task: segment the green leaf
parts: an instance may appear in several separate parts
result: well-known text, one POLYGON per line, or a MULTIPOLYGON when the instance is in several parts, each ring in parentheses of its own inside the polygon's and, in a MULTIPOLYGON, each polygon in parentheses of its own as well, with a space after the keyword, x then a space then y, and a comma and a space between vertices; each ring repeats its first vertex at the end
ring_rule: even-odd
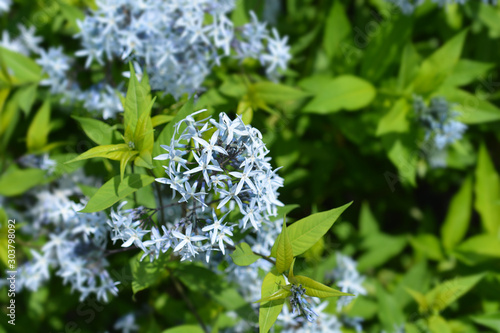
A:
POLYGON ((27 134, 27 148, 30 153, 38 151, 46 145, 48 141, 50 117, 50 102, 46 100, 42 105, 30 124, 27 134))
POLYGON ((153 117, 152 118, 151 117, 153 129, 154 128, 163 124, 165 124, 173 120, 174 118, 174 116, 170 115, 157 115, 153 117))
POLYGON ((476 198, 475 203, 475 208, 481 216, 481 221, 485 230, 494 235, 498 235, 500 210, 500 180, 493 163, 484 144, 482 144, 479 151, 477 166, 475 173, 475 194, 476 198))
POLYGON ((484 99, 459 89, 445 86, 435 94, 444 97, 450 102, 454 103, 454 110, 460 113, 458 120, 466 124, 477 124, 500 120, 500 109, 484 99))
MULTIPOLYGON (((259 308, 259 333, 267 333, 273 325, 282 309, 285 299, 286 298, 281 299, 273 300, 262 303, 259 308)), ((271 270, 264 278, 261 290, 261 298, 266 298, 276 292, 279 292, 280 285, 285 285, 285 280, 283 276, 271 270)), ((280 289, 282 291, 290 293, 290 292, 284 289, 280 289)))
POLYGON ((452 333, 452 330, 448 323, 447 323, 445 319, 438 315, 432 315, 428 320, 428 325, 431 333, 452 333))
POLYGON ((350 22, 345 12, 344 6, 342 5, 341 1, 334 1, 326 20, 325 24, 325 28, 323 40, 323 47, 328 57, 332 58, 336 54, 340 51, 339 45, 341 41, 345 39, 349 35, 352 30, 350 22))
POLYGON ((306 295, 313 297, 324 298, 328 297, 351 296, 356 296, 349 293, 345 293, 334 289, 327 286, 312 279, 304 276, 294 276, 295 282, 302 285, 306 290, 306 295))
MULTIPOLYGON (((352 202, 342 206, 328 211, 314 214, 300 220, 292 224, 287 231, 293 251, 293 258, 305 252, 316 243, 319 239, 325 235, 342 213, 346 209, 352 204, 352 202)), ((274 245, 271 252, 272 257, 276 257, 278 243, 280 236, 279 236, 274 245)))
POLYGON ((183 325, 164 330, 162 333, 204 333, 203 329, 196 325, 183 325))
POLYGON ((7 70, 11 77, 12 84, 16 85, 20 85, 28 83, 38 83, 41 79, 41 68, 36 62, 29 58, 19 53, 11 51, 0 46, 0 60, 7 70))
POLYGON ((131 174, 124 177, 122 181, 120 181, 120 176, 115 176, 104 184, 89 201, 84 209, 79 212, 90 213, 100 211, 105 209, 111 206, 115 203, 131 194, 141 188, 150 184, 154 181, 154 177, 141 174, 131 174))
POLYGON ((411 300, 410 296, 407 291, 408 288, 418 292, 422 292, 429 289, 427 288, 431 278, 431 274, 427 268, 427 261, 421 260, 414 264, 411 268, 403 277, 394 291, 393 294, 401 309, 402 308, 406 307, 411 300))
POLYGON ((260 259, 260 256, 254 254, 251 248, 248 244, 243 242, 243 243, 236 245, 236 247, 235 251, 231 254, 230 255, 236 265, 242 266, 246 266, 250 265, 260 259))
POLYGON ((464 181, 459 191, 452 199, 444 223, 441 228, 441 232, 443 245, 446 249, 451 250, 462 240, 466 233, 468 228, 472 209, 472 177, 467 177, 464 181))
POLYGON ((169 255, 162 255, 157 259, 152 262, 150 262, 148 257, 141 261, 142 253, 140 253, 132 258, 130 261, 130 266, 133 279, 132 282, 132 289, 134 294, 149 287, 168 275, 168 271, 166 267, 169 261, 169 255))
POLYGON ((85 159, 101 157, 106 158, 113 160, 119 160, 123 157, 122 153, 130 151, 128 144, 116 144, 112 145, 103 145, 91 148, 74 159, 65 163, 70 163, 85 159))
POLYGON ((286 218, 283 224, 282 231, 279 238, 277 239, 278 245, 277 244, 276 261, 276 266, 278 273, 282 273, 286 271, 290 266, 293 260, 293 254, 292 245, 288 236, 287 232, 286 223, 286 218))
POLYGON ((77 120, 80 125, 85 133, 91 140, 100 145, 110 145, 114 143, 117 143, 121 135, 109 125, 106 123, 95 119, 82 117, 72 116, 73 119, 77 120))
MULTIPOLYGON (((285 299, 291 295, 292 294, 289 288, 287 289, 280 289, 272 294, 266 297, 260 299, 254 302, 255 303, 270 302, 272 301, 285 299)), ((288 287, 291 285, 288 285, 284 287, 288 287)))
POLYGON ((407 243, 406 237, 402 236, 394 236, 382 233, 373 233, 363 239, 362 248, 367 250, 358 260, 358 271, 364 271, 371 268, 379 267, 395 256, 401 253, 407 243))
POLYGON ((362 205, 360 214, 359 221, 360 236, 364 238, 374 234, 379 233, 379 228, 378 223, 375 218, 367 202, 363 202, 362 205))
POLYGON ((410 110, 410 106, 408 102, 404 98, 400 98, 392 107, 380 120, 377 127, 376 133, 377 137, 390 132, 407 132, 409 128, 409 122, 407 119, 407 115, 410 110))
POLYGON ((492 258, 500 258, 500 239, 496 235, 486 234, 479 234, 471 237, 467 239, 456 248, 457 252, 466 254, 492 258))
POLYGON ((424 256, 428 258, 433 260, 440 261, 444 259, 444 256, 442 252, 439 240, 435 235, 431 234, 420 234, 410 238, 410 242, 415 249, 424 254, 424 256))
MULTIPOLYGON (((337 112, 343 109, 351 111, 360 109, 370 104, 376 94, 376 90, 370 82, 351 75, 342 75, 328 80, 322 84, 319 90, 310 90, 311 86, 307 84, 312 79, 307 79, 299 84, 306 90, 308 90, 315 94, 313 99, 304 107, 303 111, 310 113, 325 114, 337 112)), ((322 77, 320 81, 325 81, 322 77)))
POLYGON ((419 306, 419 312, 422 313, 426 313, 429 308, 429 304, 428 304, 424 294, 421 293, 410 288, 405 288, 406 292, 416 301, 419 306))
POLYGON ((45 175, 45 171, 38 169, 20 169, 4 173, 0 178, 0 195, 7 196, 14 196, 22 194, 31 188, 43 182, 45 175))
MULTIPOLYGON (((356 47, 363 50, 363 56, 361 70, 361 76, 373 82, 376 82, 382 79, 384 75, 390 68, 398 63, 405 46, 411 38, 411 34, 414 20, 412 16, 402 15, 394 16, 380 24, 375 20, 371 20, 364 25, 355 26, 353 39, 356 47)), ((394 9, 388 9, 389 12, 394 9)))
POLYGON ((77 7, 73 5, 67 4, 60 0, 56 0, 61 9, 61 11, 64 17, 68 22, 69 23, 69 27, 75 34, 79 32, 81 30, 80 29, 77 24, 77 21, 83 21, 85 17, 85 15, 83 11, 82 11, 77 7))
POLYGON ((288 86, 281 84, 270 82, 264 81, 262 82, 258 82, 250 86, 249 86, 248 90, 252 90, 256 97, 258 99, 268 104, 278 104, 298 99, 302 99, 311 95, 311 93, 305 92, 301 90, 288 86))
POLYGON ((388 156, 392 163, 397 167, 398 171, 399 181, 408 183, 413 186, 416 186, 416 179, 418 156, 419 151, 411 140, 411 135, 400 135, 396 137, 387 135, 382 137, 383 139, 383 143, 388 152, 388 156))
POLYGON ((154 141, 154 132, 150 115, 152 107, 154 103, 155 99, 153 99, 149 107, 140 114, 136 127, 133 141, 135 142, 136 148, 139 152, 147 152, 152 153, 153 149, 154 141))
POLYGON ((398 305, 395 298, 391 295, 387 293, 378 282, 376 285, 376 295, 378 303, 378 316, 383 328, 388 332, 394 332, 394 327, 399 326, 405 322, 405 318, 401 308, 398 305))
POLYGON ((500 326, 500 312, 496 312, 498 313, 480 314, 482 315, 471 316, 470 319, 476 323, 487 327, 497 331, 498 333, 500 326))
POLYGON ((462 86, 469 84, 485 76, 487 72, 495 67, 495 63, 486 63, 473 60, 465 59, 460 59, 457 64, 450 76, 445 80, 444 85, 455 86, 455 87, 462 86))
POLYGON ((413 87, 416 94, 426 94, 431 92, 440 86, 447 78, 451 74, 459 59, 467 33, 467 31, 462 31, 448 41, 441 47, 432 54, 423 62, 413 83, 413 87))
MULTIPOLYGON (((2 151, 6 147, 15 129, 19 119, 20 114, 19 109, 19 94, 17 93, 10 98, 1 110, 0 115, 0 140, 2 151)), ((10 89, 2 90, 2 97, 6 98, 10 89)))
POLYGON ((26 117, 28 116, 30 112, 34 102, 35 102, 38 85, 39 84, 30 84, 25 86, 24 86, 19 89, 19 105, 22 110, 23 110, 26 117))
POLYGON ((483 278, 484 274, 478 274, 465 277, 460 277, 450 280, 444 282, 435 287, 435 288, 425 295, 427 302, 433 310, 439 312, 443 310, 455 301, 466 293, 472 288, 483 278))
POLYGON ((405 89, 412 81, 417 73, 419 67, 418 66, 420 59, 420 57, 415 48, 411 43, 408 43, 403 50, 402 56, 401 63, 398 76, 398 88, 401 90, 405 89))
POLYGON ((125 98, 124 113, 124 120, 125 136, 126 140, 131 140, 135 135, 138 119, 145 112, 150 112, 151 102, 151 97, 146 86, 139 83, 132 65, 130 63, 130 78, 127 93, 125 98))

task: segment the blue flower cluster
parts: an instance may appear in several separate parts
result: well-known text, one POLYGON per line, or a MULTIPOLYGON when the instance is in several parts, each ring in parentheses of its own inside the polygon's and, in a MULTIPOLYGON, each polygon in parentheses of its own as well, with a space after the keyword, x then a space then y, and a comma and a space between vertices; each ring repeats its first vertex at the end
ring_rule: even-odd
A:
POLYGON ((0 0, 0 14, 2 14, 10 11, 10 7, 12 3, 11 0, 0 0))
MULTIPOLYGON (((32 54, 40 54, 41 49, 39 45, 42 41, 42 38, 35 36, 35 28, 33 27, 28 28, 21 24, 18 25, 19 34, 14 38, 12 38, 7 30, 2 31, 2 38, 0 41, 0 46, 9 50, 28 56, 32 54)), ((1 9, 1 2, 0 7, 1 9)))
POLYGON ((213 66, 220 64, 221 58, 229 56, 233 53, 237 58, 242 59, 249 57, 257 59, 265 66, 267 75, 272 78, 278 77, 280 71, 285 70, 290 56, 286 37, 281 39, 274 28, 271 35, 264 24, 260 22, 252 12, 252 22, 236 28, 228 17, 235 5, 235 0, 164 1, 140 0, 105 0, 97 2, 97 9, 78 23, 81 30, 77 36, 81 38, 83 48, 75 54, 86 58, 87 68, 94 60, 104 66, 104 59, 112 60, 114 56, 126 61, 132 60, 147 68, 152 89, 164 91, 178 97, 185 93, 196 93, 213 66))
POLYGON ((209 117, 201 120, 195 120, 194 116, 206 110, 201 110, 190 115, 175 125, 175 133, 170 145, 161 146, 168 152, 155 157, 155 159, 169 161, 164 167, 167 177, 155 179, 160 183, 169 185, 174 196, 177 192, 180 196, 176 204, 184 206, 185 213, 177 216, 177 220, 161 227, 161 231, 156 227, 146 230, 140 220, 141 209, 124 214, 119 211, 112 213, 111 225, 113 232, 112 241, 121 240, 123 248, 134 245, 144 251, 143 258, 149 255, 151 261, 170 248, 184 260, 194 258, 201 252, 205 252, 207 263, 213 250, 225 253, 227 245, 234 246, 232 238, 234 228, 238 227, 243 230, 251 226, 256 230, 266 226, 273 225, 270 218, 277 215, 277 206, 283 206, 278 199, 278 188, 283 186, 283 179, 271 168, 268 152, 258 130, 243 123, 240 117, 232 120, 224 113, 220 113, 218 122, 209 117), (227 220, 228 214, 236 210, 242 214, 238 224, 227 220), (150 240, 143 241, 143 237, 149 233, 150 240))
MULTIPOLYGON (((417 7, 423 4, 426 0, 387 0, 393 3, 399 7, 404 14, 408 15, 413 13, 417 7)), ((450 4, 456 3, 464 5, 468 0, 431 0, 432 2, 437 4, 440 6, 444 6, 450 4)), ((482 0, 483 3, 487 4, 491 3, 496 5, 497 0, 482 0)))
POLYGON ((65 284, 70 283, 72 290, 80 291, 82 300, 91 294, 96 294, 99 300, 107 301, 109 293, 116 295, 118 291, 116 286, 119 282, 113 281, 107 269, 108 263, 105 257, 105 252, 108 241, 108 228, 106 224, 106 217, 103 212, 87 214, 77 212, 85 207, 86 202, 82 200, 77 203, 68 198, 77 195, 82 196, 76 189, 76 183, 69 180, 61 181, 58 187, 36 191, 37 202, 30 211, 30 219, 32 223, 23 228, 23 232, 30 233, 35 239, 45 237, 49 239, 39 251, 31 250, 32 259, 18 268, 18 284, 20 289, 24 288, 34 291, 51 276, 49 270, 55 270, 56 275, 61 277, 65 284))
MULTIPOLYGON (((332 274, 333 278, 341 289, 342 292, 349 293, 356 295, 366 295, 368 291, 361 285, 364 281, 365 277, 359 274, 356 267, 357 263, 353 259, 338 252, 337 251, 336 258, 337 265, 332 274)), ((348 305, 354 298, 354 296, 347 296, 343 297, 340 297, 337 302, 337 311, 339 312, 348 305)))
POLYGON ((455 119, 461 114, 452 110, 451 105, 443 98, 438 97, 431 99, 429 106, 426 105, 421 96, 414 96, 413 106, 418 120, 425 131, 425 141, 423 146, 432 167, 442 167, 446 166, 446 148, 453 143, 461 139, 468 126, 455 119))

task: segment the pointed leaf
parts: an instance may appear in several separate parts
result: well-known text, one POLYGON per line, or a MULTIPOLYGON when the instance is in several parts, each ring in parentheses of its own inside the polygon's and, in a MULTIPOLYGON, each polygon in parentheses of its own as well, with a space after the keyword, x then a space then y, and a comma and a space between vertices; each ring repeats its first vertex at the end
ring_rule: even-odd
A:
POLYGON ((287 232, 286 223, 286 219, 285 219, 280 237, 276 240, 278 241, 276 257, 276 266, 278 273, 282 273, 286 271, 290 266, 294 258, 293 255, 292 245, 288 236, 287 232))
POLYGON ((460 277, 450 280, 446 281, 435 287, 435 288, 425 295, 427 302, 431 306, 432 310, 437 311, 442 311, 452 303, 466 293, 478 283, 484 276, 483 274, 473 275, 464 277, 460 277))
POLYGON ((466 233, 468 228, 472 209, 472 177, 467 177, 464 181, 459 191, 452 199, 443 225, 441 231, 443 246, 450 251, 453 248, 462 240, 466 233))
POLYGON ((452 38, 432 54, 423 62, 413 83, 414 91, 418 94, 425 94, 431 92, 441 85, 452 72, 459 59, 467 33, 467 31, 463 31, 452 38))
POLYGON ((489 233, 494 235, 498 235, 500 220, 500 178, 489 155, 485 145, 483 143, 479 150, 477 166, 475 173, 475 194, 476 198, 475 203, 475 208, 481 216, 481 221, 485 230, 489 233))
POLYGON ((96 119, 73 116, 71 117, 79 122, 82 128, 85 133, 91 140, 100 145, 109 145, 117 142, 121 135, 109 125, 107 123, 100 121, 96 119))
MULTIPOLYGON (((293 256, 295 257, 305 252, 316 243, 319 239, 325 235, 342 213, 346 209, 352 204, 352 202, 340 207, 327 211, 311 215, 292 224, 287 231, 293 251, 293 256)), ((271 256, 276 257, 278 239, 271 251, 271 256)))
POLYGON ((283 298, 267 301, 260 304, 259 313, 259 333, 267 333, 271 327, 272 327, 281 311, 286 297, 288 297, 287 293, 291 292, 284 289, 279 290, 280 286, 285 284, 285 280, 283 276, 271 270, 266 276, 263 281, 261 292, 261 297, 266 298, 271 295, 277 292, 283 291, 285 296, 283 298))
POLYGON ((65 163, 70 163, 86 159, 100 157, 106 158, 114 160, 120 160, 122 156, 122 152, 130 151, 129 146, 125 144, 117 144, 113 145, 103 145, 96 147, 94 147, 83 153, 74 159, 65 163))
POLYGON ((0 59, 1 63, 5 66, 12 79, 12 83, 16 85, 21 85, 27 83, 38 83, 41 79, 41 67, 28 57, 27 57, 20 53, 14 52, 0 46, 0 59))
POLYGON ((356 296, 349 293, 345 293, 334 289, 327 286, 312 279, 304 276, 295 276, 295 281, 299 284, 306 289, 306 295, 313 297, 324 298, 328 297, 349 296, 356 296))
POLYGON ((122 181, 119 175, 114 177, 105 183, 95 194, 89 201, 84 209, 79 212, 89 213, 100 211, 105 209, 143 187, 152 183, 155 178, 147 175, 139 174, 132 174, 130 175, 126 175, 122 181))
POLYGON ((328 79, 319 90, 310 90, 307 79, 299 84, 305 89, 310 91, 315 94, 312 100, 304 107, 303 111, 309 113, 325 114, 337 112, 343 109, 351 111, 360 109, 370 104, 377 92, 371 83, 363 79, 350 75, 343 75, 337 77, 328 79))
POLYGON ((407 119, 407 115, 410 110, 410 106, 405 98, 400 98, 402 99, 397 100, 390 110, 381 118, 378 124, 376 135, 379 136, 392 132, 407 132, 409 128, 409 122, 407 119))
POLYGON ((0 195, 5 196, 14 196, 19 195, 23 193, 33 187, 39 184, 44 180, 46 172, 40 169, 21 169, 15 170, 2 174, 0 178, 0 195))
POLYGON ((42 105, 39 110, 36 114, 32 121, 28 130, 27 137, 27 148, 29 152, 34 152, 41 149, 46 145, 48 141, 48 137, 50 129, 49 125, 50 121, 50 102, 46 100, 42 105))

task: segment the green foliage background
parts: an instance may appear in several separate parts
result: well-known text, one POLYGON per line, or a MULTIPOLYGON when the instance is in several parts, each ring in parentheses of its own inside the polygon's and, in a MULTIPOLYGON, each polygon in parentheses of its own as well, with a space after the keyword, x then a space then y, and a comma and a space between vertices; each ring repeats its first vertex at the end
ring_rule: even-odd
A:
MULTIPOLYGON (((500 6, 487 6, 478 1, 440 8, 427 2, 411 16, 405 16, 385 1, 282 0, 276 26, 282 35, 288 35, 293 54, 290 67, 280 84, 266 81, 257 63, 248 59, 242 66, 232 60, 215 69, 205 84, 206 92, 200 95, 194 108, 208 107, 211 112, 238 112, 247 122, 260 129, 285 182, 280 198, 284 203, 300 205, 287 216, 295 220, 354 201, 342 217, 316 245, 298 258, 295 271, 322 281, 325 271, 334 267, 335 250, 355 257, 360 272, 368 277, 365 283, 368 295, 358 297, 347 311, 350 316, 363 316, 365 332, 393 331, 395 326, 404 324, 407 332, 500 332, 500 161, 498 156, 500 139, 500 6), (439 95, 454 103, 469 127, 464 138, 450 148, 446 169, 429 169, 420 146, 423 136, 413 116, 412 99, 414 93, 428 99, 439 95)), ((176 262, 141 263, 125 255, 113 257, 112 265, 122 280, 119 296, 106 305, 79 300, 58 277, 35 293, 19 293, 16 328, 0 323, 9 332, 91 332, 108 330, 119 315, 138 308, 144 316, 139 321, 143 332, 197 332, 197 320, 176 289, 176 284, 182 284, 203 319, 217 329, 233 325, 226 312, 232 310, 247 320, 259 322, 240 295, 221 277, 195 264, 181 265, 176 262), (176 329, 164 330, 180 325, 192 325, 176 329)), ((123 165, 103 159, 64 164, 93 146, 123 142, 114 131, 126 132, 119 119, 106 125, 85 124, 88 114, 81 106, 65 107, 37 84, 43 77, 35 61, 0 48, 0 196, 17 197, 37 185, 47 183, 62 174, 84 167, 87 173, 107 180, 123 178, 123 165), (14 161, 23 154, 46 152, 59 163, 55 175, 48 179, 42 170, 20 168, 14 161)), ((2 29, 13 29, 15 21, 35 20, 46 45, 63 45, 69 50, 78 50, 78 43, 71 37, 86 5, 92 6, 91 1, 54 1, 49 3, 18 0, 14 12, 0 22, 2 29)), ((169 123, 188 100, 174 101, 172 97, 158 94, 152 111, 156 142, 162 126, 169 123)), ((232 18, 237 25, 247 21, 250 8, 262 17, 263 1, 241 1, 232 18)), ((137 192, 139 203, 155 205, 151 185, 137 192)), ((99 80, 102 73, 92 69, 90 75, 78 74, 90 84, 99 80)), ((18 262, 30 256, 28 247, 18 246, 18 262)), ((118 78, 127 65, 114 64, 110 73, 118 78)), ((134 174, 146 184, 152 176, 134 174)), ((6 233, 6 216, 2 216, 2 235, 6 233)), ((26 239, 18 232, 20 242, 43 241, 26 239)), ((90 197, 98 190, 84 187, 90 197)), ((7 302, 6 292, 1 291, 0 301, 7 302)), ((6 245, 2 236, 2 255, 6 245)))

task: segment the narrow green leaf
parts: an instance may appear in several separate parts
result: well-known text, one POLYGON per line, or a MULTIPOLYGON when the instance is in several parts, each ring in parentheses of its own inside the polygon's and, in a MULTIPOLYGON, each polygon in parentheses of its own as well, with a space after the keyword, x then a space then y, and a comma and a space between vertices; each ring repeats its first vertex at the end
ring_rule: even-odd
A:
POLYGON ((246 266, 250 265, 255 262, 260 258, 258 255, 254 254, 251 248, 248 244, 243 242, 243 243, 236 245, 236 249, 235 250, 230 256, 235 264, 241 266, 246 266))
POLYGON ((403 91, 413 80, 419 68, 418 66, 420 59, 420 57, 415 48, 411 43, 408 43, 403 50, 402 56, 401 63, 398 76, 398 88, 403 91))
POLYGON ((100 157, 107 158, 113 160, 121 160, 123 152, 127 152, 130 151, 128 144, 116 144, 112 145, 103 145, 94 147, 83 153, 74 159, 65 163, 70 163, 81 160, 92 158, 100 157))
POLYGON ((450 76, 445 80, 444 85, 455 86, 455 87, 462 86, 469 84, 485 76, 487 72, 495 67, 495 63, 487 63, 466 59, 460 59, 457 64, 450 76))
POLYGON ((350 22, 345 12, 345 9, 341 2, 342 1, 334 1, 326 20, 325 24, 323 42, 323 47, 328 57, 332 57, 340 51, 339 45, 341 41, 345 39, 349 35, 352 30, 350 22))
POLYGON ((305 89, 314 93, 314 98, 304 107, 303 111, 309 113, 325 114, 337 112, 343 109, 351 111, 360 109, 370 104, 377 92, 371 83, 363 79, 350 75, 342 75, 329 80, 322 85, 320 90, 314 91, 303 81, 300 85, 305 89))
POLYGON ((261 82, 258 82, 252 85, 247 89, 252 90, 256 94, 256 98, 261 100, 267 104, 280 104, 285 102, 292 101, 298 99, 302 99, 311 95, 311 93, 300 90, 299 89, 281 84, 270 82, 265 81, 261 82))
POLYGON ((138 120, 142 113, 150 111, 151 99, 147 85, 141 85, 137 78, 132 64, 130 64, 130 76, 128 90, 125 98, 124 113, 124 119, 125 137, 129 139, 134 138, 138 120))
POLYGON ((500 325, 500 312, 496 312, 498 313, 480 314, 482 315, 471 316, 470 319, 476 323, 498 331, 499 331, 500 325))
POLYGON ((120 156, 119 161, 120 159, 120 175, 122 181, 123 179, 126 167, 128 163, 134 156, 138 155, 138 151, 134 151, 126 150, 128 151, 119 152, 120 156))
POLYGON ((19 105, 22 110, 23 110, 26 117, 28 116, 30 112, 34 102, 35 102, 38 85, 39 84, 30 84, 25 86, 24 86, 19 89, 19 105))
POLYGON ((363 202, 361 209, 359 220, 360 230, 360 235, 363 237, 368 237, 379 232, 379 228, 378 223, 375 218, 367 202, 363 202))
POLYGON ((472 177, 467 177, 464 181, 459 191, 452 199, 443 226, 442 224, 441 232, 443 245, 446 249, 451 250, 462 240, 466 233, 468 228, 472 209, 472 177))
POLYGON ((306 289, 306 295, 313 297, 324 298, 328 297, 351 296, 355 296, 354 294, 346 293, 336 290, 305 276, 295 276, 295 281, 299 284, 306 289))
POLYGON ((427 233, 428 234, 418 234, 420 235, 410 237, 410 242, 412 246, 426 257, 433 260, 440 261, 444 259, 444 257, 439 240, 435 235, 427 233))
POLYGON ((423 62, 413 83, 415 93, 420 94, 426 94, 431 92, 440 86, 452 72, 459 59, 467 33, 467 31, 462 31, 448 41, 441 47, 432 54, 423 62))
POLYGON ((19 195, 25 192, 31 188, 39 184, 44 180, 46 171, 38 169, 20 169, 4 173, 0 178, 0 195, 9 197, 19 195))
POLYGON ((452 333, 452 330, 450 326, 446 321, 445 319, 438 315, 432 315, 428 320, 428 325, 431 333, 452 333))
POLYGON ((254 302, 255 303, 259 303, 268 302, 272 301, 285 299, 291 295, 292 294, 290 290, 286 289, 279 289, 279 290, 268 296, 260 299, 254 302))
MULTIPOLYGON (((295 257, 305 252, 317 242, 323 235, 327 233, 334 223, 340 216, 344 210, 348 208, 352 203, 352 202, 342 206, 328 211, 314 214, 300 220, 292 224, 287 231, 293 251, 293 256, 295 257)), ((271 252, 273 257, 276 257, 278 241, 274 245, 271 252)))
POLYGON ((162 331, 162 333, 204 333, 203 329, 196 325, 182 325, 180 326, 179 326, 162 331))
POLYGON ((476 197, 475 204, 475 208, 481 216, 481 221, 485 230, 494 235, 498 235, 500 220, 500 178, 489 155, 485 145, 483 143, 479 150, 477 166, 475 173, 475 184, 474 188, 476 197))
MULTIPOLYGON (((8 100, 1 110, 0 117, 0 146, 3 150, 6 147, 15 129, 19 119, 20 114, 19 109, 19 105, 18 101, 20 96, 16 93, 8 100)), ((8 94, 8 89, 3 90, 2 97, 6 98, 8 94)))
POLYGON ((410 106, 406 99, 402 98, 395 102, 391 109, 381 118, 377 126, 376 135, 379 136, 392 132, 407 132, 409 127, 409 122, 407 119, 407 115, 410 110, 410 106))
POLYGON ((431 307, 435 311, 441 311, 448 307, 452 303, 458 299, 466 293, 478 283, 484 276, 483 274, 473 275, 464 277, 460 277, 450 280, 446 281, 442 283, 437 286, 432 290, 425 295, 427 302, 431 307))
POLYGON ((401 309, 398 305, 395 299, 391 294, 387 293, 381 285, 378 282, 376 285, 376 293, 378 304, 378 316, 383 328, 389 332, 393 332, 395 327, 399 326, 405 322, 405 317, 401 309))
POLYGON ((89 213, 101 211, 107 208, 141 188, 150 184, 154 181, 154 177, 141 174, 133 174, 127 175, 121 181, 119 175, 114 177, 105 183, 89 201, 84 209, 79 212, 89 213))
POLYGON ((165 124, 173 120, 174 118, 174 116, 170 115, 157 115, 153 117, 152 118, 152 124, 153 128, 154 128, 163 124, 165 124))
POLYGON ((107 123, 100 121, 96 119, 72 116, 73 119, 77 120, 80 125, 85 133, 91 140, 100 145, 110 145, 117 142, 121 135, 109 125, 107 123))
POLYGON ((293 260, 293 254, 292 245, 288 236, 287 232, 286 223, 286 218, 283 223, 282 231, 279 238, 277 239, 278 245, 277 244, 276 262, 276 266, 278 273, 282 273, 286 271, 290 266, 293 260))
POLYGON ((50 118, 50 102, 46 100, 42 105, 37 113, 33 119, 28 130, 27 135, 27 148, 29 152, 34 152, 41 149, 47 144, 50 127, 49 128, 50 118))
POLYGON ((425 313, 429 308, 429 304, 428 304, 424 294, 421 293, 410 288, 405 288, 406 292, 416 301, 419 306, 419 312, 421 313, 425 313))
POLYGON ((261 292, 261 296, 263 299, 268 297, 272 295, 277 292, 284 292, 284 296, 283 298, 267 301, 260 304, 259 311, 259 333, 267 333, 273 325, 282 309, 285 299, 290 291, 283 289, 279 289, 281 285, 285 285, 285 280, 283 276, 271 270, 266 276, 263 281, 261 292))
POLYGON ((455 249, 457 252, 466 254, 492 258, 500 258, 500 240, 497 235, 487 234, 480 234, 468 238, 455 249))
POLYGON ((444 87, 437 91, 436 95, 442 96, 450 102, 454 103, 454 110, 460 113, 458 120, 466 124, 478 124, 500 120, 500 109, 493 104, 484 99, 463 90, 447 86, 444 87))
POLYGON ((0 60, 7 69, 11 75, 12 83, 16 85, 21 85, 27 83, 38 83, 41 79, 41 69, 39 65, 34 61, 28 57, 16 52, 14 52, 0 46, 0 60))

